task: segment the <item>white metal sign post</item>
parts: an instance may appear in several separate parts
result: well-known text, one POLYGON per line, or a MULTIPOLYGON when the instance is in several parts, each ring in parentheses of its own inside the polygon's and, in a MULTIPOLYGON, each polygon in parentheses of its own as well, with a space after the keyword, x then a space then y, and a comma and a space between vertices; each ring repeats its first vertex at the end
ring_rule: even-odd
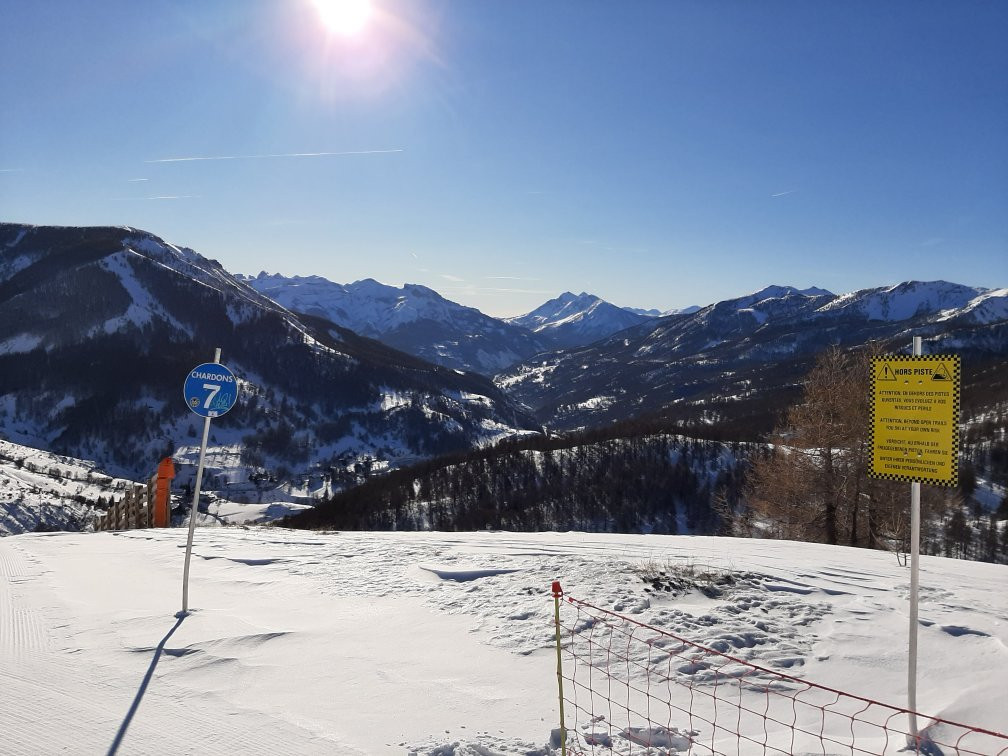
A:
POLYGON ((913 337, 913 356, 883 355, 872 358, 870 430, 871 436, 871 464, 869 473, 872 477, 894 481, 909 481, 911 485, 909 629, 908 638, 908 711, 911 743, 919 753, 921 741, 916 714, 917 692, 919 569, 921 482, 939 486, 956 486, 958 479, 960 359, 957 355, 922 355, 922 337, 913 337))
POLYGON ((204 424, 190 517, 184 567, 182 602, 182 614, 188 613, 188 586, 191 554, 207 445, 211 419, 223 415, 233 407, 237 398, 237 381, 233 373, 220 363, 221 350, 218 346, 215 351, 214 363, 204 363, 192 369, 187 376, 183 388, 183 393, 187 406, 196 414, 204 418, 204 424))
MULTIPOLYGON (((916 697, 917 675, 918 628, 919 567, 920 503, 920 480, 913 480, 911 484, 911 562, 910 595, 908 682, 908 700, 910 733, 914 737, 916 746, 919 732, 916 719, 917 703, 916 697)), ((913 356, 922 356, 922 337, 913 336, 913 356)))

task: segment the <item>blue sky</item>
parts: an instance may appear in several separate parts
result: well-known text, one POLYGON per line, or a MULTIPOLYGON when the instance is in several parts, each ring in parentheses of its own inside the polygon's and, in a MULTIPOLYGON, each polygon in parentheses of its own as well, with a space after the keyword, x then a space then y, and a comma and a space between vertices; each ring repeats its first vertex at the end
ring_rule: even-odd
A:
POLYGON ((343 283, 371 276, 388 284, 421 283, 495 316, 523 313, 564 290, 587 290, 620 305, 665 309, 715 301, 778 283, 846 291, 916 278, 1002 288, 1008 281, 1008 2, 748 2, 645 0, 374 0, 372 17, 355 37, 325 28, 313 0, 148 0, 77 2, 3 0, 0 40, 0 219, 41 224, 136 226, 219 260, 232 272, 320 275, 343 283))

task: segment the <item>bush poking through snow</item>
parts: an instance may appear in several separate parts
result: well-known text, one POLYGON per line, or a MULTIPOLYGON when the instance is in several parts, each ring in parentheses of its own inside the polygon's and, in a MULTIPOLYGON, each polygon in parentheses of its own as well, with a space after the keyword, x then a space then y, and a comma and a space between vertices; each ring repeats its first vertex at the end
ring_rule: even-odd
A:
POLYGON ((632 571, 651 587, 644 591, 659 593, 669 593, 673 595, 681 595, 697 591, 710 598, 717 598, 724 594, 725 589, 737 584, 741 576, 731 571, 704 566, 699 566, 692 560, 681 562, 666 557, 666 560, 648 559, 633 566, 632 571))

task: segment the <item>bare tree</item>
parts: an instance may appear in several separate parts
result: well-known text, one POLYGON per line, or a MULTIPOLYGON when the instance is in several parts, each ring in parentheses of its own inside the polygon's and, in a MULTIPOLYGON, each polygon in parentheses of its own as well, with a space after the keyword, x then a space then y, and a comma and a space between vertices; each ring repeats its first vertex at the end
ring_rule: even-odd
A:
MULTIPOLYGON (((874 345, 857 352, 845 352, 833 346, 821 354, 805 381, 802 400, 788 411, 784 424, 773 432, 773 452, 752 462, 747 488, 747 501, 770 536, 857 546, 901 548, 908 532, 906 485, 869 478, 870 456, 869 431, 871 358, 880 351, 874 345)), ((924 511, 933 511, 940 507, 945 494, 930 492, 925 498, 924 511)))

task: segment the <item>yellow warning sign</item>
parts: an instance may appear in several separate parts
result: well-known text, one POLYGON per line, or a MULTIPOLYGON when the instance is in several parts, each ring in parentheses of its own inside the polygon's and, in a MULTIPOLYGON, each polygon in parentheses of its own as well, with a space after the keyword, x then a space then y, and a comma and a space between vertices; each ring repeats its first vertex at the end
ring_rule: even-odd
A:
POLYGON ((956 486, 958 481, 958 468, 960 384, 960 360, 959 356, 941 355, 918 356, 886 355, 872 359, 871 436, 872 460, 870 473, 873 477, 905 481, 917 481, 934 485, 956 486))

